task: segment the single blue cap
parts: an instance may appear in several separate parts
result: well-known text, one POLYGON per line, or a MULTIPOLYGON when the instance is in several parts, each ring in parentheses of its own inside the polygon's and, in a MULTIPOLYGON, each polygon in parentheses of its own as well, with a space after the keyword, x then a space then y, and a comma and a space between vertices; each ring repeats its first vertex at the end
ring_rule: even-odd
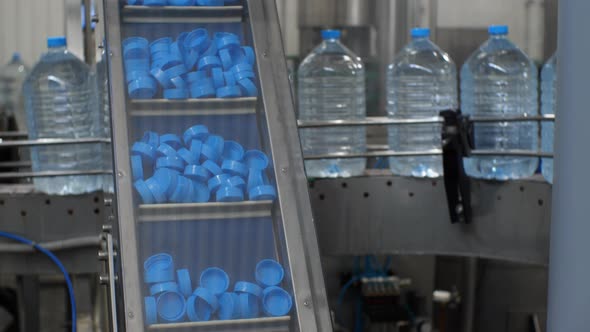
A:
POLYGON ((168 254, 164 253, 160 253, 150 256, 144 263, 144 281, 147 283, 160 283, 172 281, 174 280, 174 265, 172 257, 168 254))
POLYGON ((226 181, 226 184, 231 187, 235 187, 241 190, 242 192, 246 190, 246 183, 242 177, 238 176, 233 176, 226 181))
POLYGON ((218 56, 212 55, 214 56, 205 56, 200 58, 198 62, 198 70, 200 71, 207 70, 218 67, 221 67, 222 65, 220 60, 218 56))
POLYGON ((157 133, 152 131, 146 131, 143 136, 141 140, 141 142, 147 143, 155 148, 157 148, 159 145, 159 136, 161 136, 157 133))
POLYGON ((157 156, 160 157, 173 157, 177 155, 176 149, 175 149, 168 144, 164 143, 161 143, 157 149, 157 156))
POLYGON ((219 38, 215 39, 217 47, 217 48, 221 53, 221 50, 233 48, 237 48, 241 47, 239 38, 237 35, 229 33, 225 33, 225 35, 219 38))
POLYGON ((139 180, 143 180, 144 178, 143 165, 142 161, 141 156, 137 155, 132 155, 131 158, 131 166, 133 178, 134 181, 139 180))
POLYGON ((240 161, 243 159, 244 155, 244 150, 242 146, 242 145, 235 141, 224 141, 223 151, 222 156, 223 159, 228 160, 233 160, 240 161))
POLYGON ((198 161, 200 157, 202 149, 202 144, 203 144, 200 140, 194 139, 191 141, 190 142, 190 152, 194 155, 196 160, 198 161))
POLYGON ((176 271, 180 292, 186 297, 189 297, 192 293, 193 289, 191 281, 190 274, 188 269, 180 269, 176 271))
POLYGON ((257 186, 250 189, 249 190, 249 199, 253 201, 270 200, 275 200, 277 195, 274 186, 270 185, 263 185, 261 186, 257 186))
POLYGON ((223 69, 225 70, 229 70, 234 64, 233 63, 231 55, 228 49, 224 49, 224 50, 219 51, 219 57, 221 61, 223 69))
POLYGON ((169 52, 170 45, 172 42, 172 38, 168 37, 164 37, 158 39, 154 41, 149 44, 150 53, 153 54, 159 52, 169 52))
POLYGON ((326 29, 328 30, 323 30, 321 31, 321 35, 323 40, 334 39, 339 39, 341 35, 341 31, 340 30, 326 29))
POLYGON ((165 89, 163 95, 165 99, 174 100, 178 100, 187 99, 189 96, 188 90, 180 88, 181 89, 176 88, 178 89, 165 89))
POLYGON ((258 169, 258 170, 262 170, 267 168, 269 164, 269 160, 267 156, 264 152, 257 150, 250 150, 245 153, 244 158, 245 161, 249 168, 258 169))
POLYGON ((213 147, 208 144, 203 144, 201 150, 200 160, 203 164, 207 161, 217 162, 220 159, 221 155, 216 148, 213 147))
POLYGON ((233 65, 241 64, 245 64, 252 65, 253 62, 250 61, 245 53, 244 49, 241 47, 233 47, 229 49, 228 49, 231 60, 233 65))
MULTIPOLYGON (((207 160, 203 162, 202 166, 209 171, 210 174, 211 172, 211 177, 215 175, 221 174, 222 172, 221 168, 214 162, 210 160, 207 160)), ((202 146, 205 147, 206 145, 202 146)))
MULTIPOLYGON (((183 77, 177 76, 179 77, 174 77, 170 79, 171 82, 173 86, 177 89, 187 90, 188 86, 187 82, 185 81, 183 77)), ((188 97, 188 91, 186 94, 187 94, 188 97)))
POLYGON ((221 155, 223 153, 224 147, 224 138, 218 135, 209 135, 205 141, 205 144, 208 145, 215 150, 217 154, 221 155))
POLYGON ((509 31, 509 30, 508 26, 504 25, 490 25, 488 29, 488 33, 491 35, 507 35, 509 31))
POLYGON ((194 193, 194 189, 192 188, 193 182, 187 178, 183 176, 179 175, 177 178, 177 185, 174 192, 170 197, 170 201, 174 203, 187 203, 192 201, 194 193))
POLYGON ((200 285, 205 288, 206 288, 216 295, 219 295, 227 291, 229 284, 229 277, 226 272, 219 268, 215 267, 211 267, 203 271, 200 277, 200 285))
POLYGON ((145 79, 145 78, 150 76, 150 75, 149 71, 145 70, 135 70, 127 71, 126 69, 125 73, 126 83, 128 84, 132 82, 133 81, 140 79, 145 79))
POLYGON ((165 71, 164 71, 160 68, 151 68, 150 73, 158 82, 164 89, 172 88, 172 83, 170 79, 167 75, 165 71))
POLYGON ((187 129, 183 134, 183 139, 186 145, 188 146, 194 138, 201 141, 205 140, 208 136, 209 134, 208 129, 206 126, 202 125, 196 125, 187 129))
POLYGON ((160 184, 158 178, 150 177, 152 178, 147 179, 145 182, 150 191, 154 197, 156 203, 164 203, 167 201, 166 190, 167 188, 161 185, 160 184))
POLYGON ((157 300, 157 304, 158 314, 161 319, 167 322, 175 322, 182 321, 184 316, 186 312, 186 304, 184 296, 180 292, 176 291, 167 291, 158 296, 157 300))
POLYGON ((201 182, 197 181, 193 181, 193 197, 192 202, 197 203, 204 203, 209 201, 210 199, 210 191, 208 187, 208 186, 201 182))
POLYGON ((248 169, 247 165, 241 162, 233 160, 224 160, 222 163, 221 170, 233 176, 238 176, 247 177, 248 175, 248 169))
POLYGON ((231 175, 222 173, 214 176, 208 180, 207 184, 210 191, 212 192, 216 192, 221 186, 225 185, 227 180, 231 179, 231 175))
POLYGON ((238 63, 231 67, 231 69, 230 69, 234 74, 242 72, 253 72, 254 70, 251 64, 243 63, 238 63))
POLYGON ((250 294, 246 293, 238 294, 241 317, 246 319, 251 318, 258 318, 260 310, 259 305, 259 298, 250 294))
POLYGON ((256 284, 244 281, 237 281, 234 287, 234 292, 239 293, 237 294, 243 293, 247 293, 253 295, 257 297, 260 297, 262 293, 262 288, 256 284))
POLYGON ((226 186, 222 186, 216 193, 216 201, 219 202, 239 202, 244 200, 244 196, 243 191, 236 187, 226 186))
POLYGON ((241 90, 238 86, 226 86, 221 88, 217 89, 216 96, 219 98, 236 98, 241 96, 242 95, 241 90))
POLYGON ((173 194, 176 188, 178 179, 177 178, 180 173, 174 170, 167 168, 160 168, 155 171, 153 177, 156 178, 161 188, 165 189, 166 197, 169 198, 173 194))
POLYGON ((238 294, 234 293, 228 293, 226 292, 221 295, 218 300, 219 304, 218 315, 219 319, 223 320, 238 319, 240 316, 238 294))
POLYGON ((183 147, 182 142, 179 136, 175 134, 165 134, 160 136, 160 141, 161 145, 163 143, 167 144, 173 148, 177 150, 183 147))
POLYGON ((156 160, 156 169, 163 168, 169 168, 176 171, 180 172, 184 171, 185 165, 184 161, 180 158, 178 156, 174 156, 172 157, 161 157, 156 160))
POLYGON ((177 77, 181 77, 181 75, 182 75, 188 72, 188 71, 183 63, 179 63, 174 65, 167 68, 165 63, 162 68, 163 68, 166 76, 170 79, 177 77))
POLYGON ((236 82, 235 75, 233 72, 229 71, 225 71, 224 73, 225 85, 228 86, 232 86, 236 85, 236 82))
POLYGON ((184 176, 194 181, 205 183, 211 178, 212 173, 204 167, 203 166, 193 165, 189 165, 185 167, 184 176))
POLYGON ((213 68, 211 71, 211 73, 214 85, 215 88, 219 88, 223 86, 225 82, 224 81, 223 70, 220 68, 213 68))
POLYGON ((194 291, 193 295, 188 298, 187 303, 187 313, 189 320, 194 321, 206 321, 210 320, 213 313, 218 309, 219 303, 215 295, 209 290, 203 287, 199 287, 194 291))
POLYGON ((255 61, 255 53, 252 47, 248 46, 243 46, 242 49, 247 60, 249 64, 254 65, 255 61))
POLYGON ((419 27, 411 29, 411 36, 412 38, 416 38, 429 37, 430 35, 430 29, 428 28, 424 28, 419 27))
POLYGON ((239 81, 245 79, 250 79, 252 80, 256 78, 256 76, 254 72, 252 71, 242 71, 238 72, 235 72, 234 75, 236 81, 239 81))
POLYGON ((255 274, 256 280, 262 287, 277 286, 282 282, 284 275, 284 270, 282 266, 277 261, 270 259, 264 259, 259 262, 256 266, 255 274))
POLYGON ((14 61, 20 61, 21 59, 21 54, 18 52, 13 52, 11 60, 14 61))
POLYGON ((151 296, 149 296, 144 298, 144 302, 146 317, 146 324, 149 325, 156 324, 157 322, 157 308, 156 301, 155 297, 151 296))
POLYGON ((67 45, 67 41, 66 37, 62 36, 58 36, 54 37, 51 37, 47 38, 47 47, 50 48, 63 47, 67 45))
POLYGON ((140 37, 131 37, 124 40, 122 44, 124 53, 124 60, 131 59, 149 59, 149 52, 148 47, 149 43, 147 39, 140 37))
POLYGON ((192 83, 190 87, 190 89, 191 97, 196 98, 206 98, 213 97, 217 94, 213 85, 204 85, 192 83))
POLYGON ((266 178, 263 170, 256 169, 254 168, 250 168, 248 175, 247 182, 247 186, 248 190, 250 190, 256 187, 261 186, 266 184, 266 178))
POLYGON ((139 77, 135 80, 131 81, 128 85, 128 93, 131 99, 150 99, 154 97, 157 92, 157 83, 153 78, 149 76, 139 77))
POLYGON ((194 49, 200 52, 204 52, 209 46, 210 41, 209 34, 207 30, 203 28, 199 28, 192 31, 185 37, 184 42, 185 49, 194 49))
POLYGON ((243 78, 243 79, 238 80, 237 85, 241 88, 242 94, 243 96, 254 97, 258 95, 258 91, 256 85, 253 83, 251 79, 247 78, 243 78))
POLYGON ((140 196, 141 200, 143 204, 152 204, 156 201, 153 195, 149 189, 146 183, 142 180, 138 180, 134 182, 134 187, 140 196))
POLYGON ((211 42, 209 46, 201 55, 202 57, 205 56, 212 56, 217 55, 218 51, 216 43, 212 42, 211 42))
POLYGON ((185 148, 182 148, 177 151, 177 155, 187 164, 196 164, 198 160, 190 151, 185 148))
POLYGON ((275 286, 271 286, 263 290, 262 301, 262 307, 263 311, 266 315, 275 317, 280 316, 284 316, 288 314, 292 307, 293 303, 291 295, 283 289, 275 286))
POLYGON ((135 71, 144 72, 144 73, 148 71, 149 70, 149 66, 150 64, 148 59, 144 59, 127 59, 124 61, 124 65, 126 73, 128 74, 135 71))
POLYGON ((190 83, 194 83, 192 82, 203 80, 208 78, 208 76, 207 72, 203 71, 194 71, 186 74, 186 80, 190 83))
POLYGON ((167 291, 178 292, 179 288, 178 284, 174 281, 170 281, 168 282, 159 283, 153 284, 150 288, 150 295, 156 295, 167 291))

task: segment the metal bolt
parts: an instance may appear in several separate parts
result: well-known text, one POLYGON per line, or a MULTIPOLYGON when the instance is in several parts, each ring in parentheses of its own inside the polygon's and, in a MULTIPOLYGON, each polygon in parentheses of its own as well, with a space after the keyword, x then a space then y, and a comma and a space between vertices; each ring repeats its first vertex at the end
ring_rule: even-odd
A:
POLYGON ((106 260, 108 257, 108 253, 105 251, 99 251, 98 254, 98 259, 102 261, 106 260))
POLYGON ((287 167, 283 167, 282 169, 281 167, 281 172, 284 173, 285 173, 289 170, 288 169, 287 167))
POLYGON ((111 206, 113 201, 111 197, 105 197, 104 200, 104 205, 108 207, 109 206, 111 206))
POLYGON ((128 317, 130 318, 134 318, 134 313, 131 311, 128 312, 128 317))
POLYGON ((111 222, 115 220, 115 216, 112 214, 108 216, 107 219, 107 220, 111 222))
POLYGON ((99 278, 99 283, 102 285, 108 285, 109 281, 109 277, 106 275, 100 275, 99 278))
POLYGON ((305 307, 309 307, 310 305, 310 304, 307 300, 303 302, 303 304, 305 307))
POLYGON ((105 232, 110 233, 112 231, 113 227, 112 225, 107 224, 103 224, 102 227, 102 231, 105 232))
POLYGON ((117 174, 118 177, 123 177, 124 175, 124 173, 122 171, 118 171, 117 174))
POLYGON ((114 55, 114 54, 111 50, 109 53, 110 58, 111 57, 115 56, 114 55))
POLYGON ((263 57, 266 57, 264 58, 268 57, 268 51, 264 51, 263 53, 263 57))

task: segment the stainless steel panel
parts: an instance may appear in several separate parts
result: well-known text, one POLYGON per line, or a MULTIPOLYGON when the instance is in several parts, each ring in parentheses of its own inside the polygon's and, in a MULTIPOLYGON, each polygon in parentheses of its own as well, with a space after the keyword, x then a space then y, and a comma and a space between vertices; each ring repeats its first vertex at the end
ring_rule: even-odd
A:
POLYGON ((352 27, 355 26, 368 26, 373 24, 372 20, 374 7, 374 2, 369 0, 325 0, 321 1, 313 0, 304 0, 299 2, 299 26, 304 27, 313 27, 346 26, 352 27))

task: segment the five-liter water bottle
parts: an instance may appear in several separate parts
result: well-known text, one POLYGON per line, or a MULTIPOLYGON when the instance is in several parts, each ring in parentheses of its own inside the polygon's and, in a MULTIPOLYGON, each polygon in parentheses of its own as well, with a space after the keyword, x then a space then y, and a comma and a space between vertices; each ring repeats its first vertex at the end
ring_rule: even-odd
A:
MULTIPOLYGON (((97 63, 96 68, 96 72, 98 91, 98 107, 101 127, 99 129, 100 131, 99 136, 110 138, 111 136, 111 122, 110 107, 109 88, 107 59, 105 48, 102 49, 101 58, 97 63)), ((108 171, 113 169, 112 144, 104 144, 101 146, 102 150, 102 160, 104 165, 104 169, 108 171)), ((112 174, 105 174, 103 177, 103 192, 114 193, 114 180, 112 174)), ((103 45, 107 45, 104 41, 103 45)))
MULTIPOLYGON (((35 139, 49 138, 74 139, 95 138, 100 136, 100 122, 97 104, 96 79, 87 65, 67 50, 65 37, 48 38, 48 51, 34 67, 24 83, 25 104, 30 138, 35 139)), ((76 144, 40 146, 31 148, 32 169, 36 172, 81 172, 100 169, 102 164, 101 143, 91 144, 76 144)), ((42 192, 61 195, 78 194, 95 191, 102 188, 102 175, 69 175, 65 176, 41 177, 34 178, 35 189, 42 192)))
MULTIPOLYGON (((541 73, 541 113, 544 115, 555 115, 557 110, 556 99, 556 89, 557 75, 556 71, 557 67, 557 56, 555 53, 547 62, 544 66, 541 73)), ((550 121, 543 121, 541 127, 541 143, 543 152, 552 153, 554 152, 554 122, 550 121)), ((541 162, 542 168, 542 173, 544 177, 549 183, 553 183, 553 158, 543 158, 541 162)))
POLYGON ((17 129, 21 131, 26 131, 26 118, 24 108, 24 99, 22 93, 22 85, 28 73, 28 69, 23 62, 19 53, 14 53, 10 62, 1 68, 0 69, 0 113, 4 113, 5 117, 14 117, 17 129))
MULTIPOLYGON (((537 68, 527 55, 516 46, 507 38, 508 26, 491 26, 489 30, 490 38, 475 52, 471 55, 461 70, 461 103, 463 113, 471 115, 497 118, 519 116, 538 116, 538 80, 537 68)), ((538 150, 538 126, 537 122, 508 122, 474 123, 474 138, 475 148, 479 150, 538 150)), ((538 165, 538 158, 529 157, 499 156, 481 156, 464 159, 466 173, 473 177, 498 180, 517 179, 533 175, 538 165)))
MULTIPOLYGON (((389 117, 395 119, 420 119, 437 117, 440 111, 458 108, 457 71, 454 63, 447 54, 429 40, 430 30, 426 28, 416 28, 411 31, 412 41, 402 49, 388 68, 387 77, 387 109, 389 117)), ((390 126, 388 133, 389 145, 392 150, 399 152, 441 150, 441 124, 410 124, 390 126)), ((417 157, 391 157, 389 161, 392 172, 397 175, 421 177, 439 177, 443 173, 441 156, 419 156, 417 157)))
MULTIPOLYGON (((365 71, 362 61, 352 52, 339 42, 340 30, 323 30, 322 34, 323 42, 308 55, 301 64, 298 71, 298 119, 307 121, 322 120, 357 120, 366 118, 365 93, 365 71)), ((317 155, 329 153, 364 153, 366 149, 366 131, 364 127, 348 127, 305 128, 300 131, 301 141, 304 155, 317 155)), ((305 162, 307 177, 344 177, 362 175, 366 166, 366 158, 342 158, 338 159, 308 160, 305 162)))

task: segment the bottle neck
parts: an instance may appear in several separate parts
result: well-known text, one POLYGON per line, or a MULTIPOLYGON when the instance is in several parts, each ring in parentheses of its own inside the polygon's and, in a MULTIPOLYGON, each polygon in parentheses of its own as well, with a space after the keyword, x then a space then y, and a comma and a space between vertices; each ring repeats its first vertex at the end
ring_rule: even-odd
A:
POLYGON ((66 46, 56 46, 52 47, 49 47, 48 50, 49 53, 62 53, 66 51, 67 50, 66 46))
POLYGON ((498 34, 496 35, 490 35, 490 39, 498 40, 501 39, 506 39, 507 37, 507 35, 505 34, 498 34))
POLYGON ((412 40, 415 41, 422 41, 429 40, 429 37, 427 36, 419 36, 415 37, 412 37, 412 40))

